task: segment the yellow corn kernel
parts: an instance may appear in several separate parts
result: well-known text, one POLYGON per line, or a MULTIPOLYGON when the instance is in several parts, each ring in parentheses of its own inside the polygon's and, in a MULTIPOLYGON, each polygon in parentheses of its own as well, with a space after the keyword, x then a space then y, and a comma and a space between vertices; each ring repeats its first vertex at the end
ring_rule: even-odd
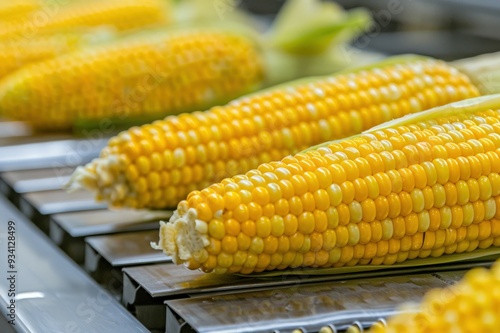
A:
POLYGON ((41 35, 33 38, 24 38, 13 40, 0 40, 0 49, 2 49, 0 56, 0 78, 1 78, 31 63, 53 58, 65 53, 76 51, 100 41, 105 41, 113 38, 116 34, 104 28, 97 29, 84 29, 80 31, 76 31, 41 35))
MULTIPOLYGON (((399 163, 399 170, 411 170, 404 177, 413 177, 411 193, 406 192, 402 186, 399 193, 400 214, 392 217, 388 215, 390 205, 388 198, 394 192, 384 190, 373 200, 377 218, 370 221, 363 221, 363 205, 355 199, 358 191, 366 191, 361 187, 350 186, 357 180, 368 175, 357 173, 358 178, 328 185, 330 190, 334 184, 340 189, 326 194, 342 196, 342 202, 335 200, 336 208, 330 205, 322 210, 317 209, 312 212, 304 209, 307 205, 296 195, 289 201, 290 211, 283 220, 280 215, 261 217, 255 222, 256 234, 247 253, 257 255, 265 253, 255 271, 287 268, 282 264, 264 266, 273 254, 278 252, 279 241, 272 233, 274 221, 278 221, 281 237, 287 237, 289 245, 286 250, 296 254, 289 267, 335 267, 355 265, 361 262, 376 265, 390 265, 401 261, 472 251, 478 248, 493 246, 500 230, 497 216, 497 199, 493 198, 490 178, 466 168, 458 168, 458 173, 443 184, 428 183, 424 165, 430 166, 435 159, 433 145, 449 147, 467 135, 478 141, 477 128, 481 128, 482 135, 500 135, 500 94, 469 100, 463 106, 459 103, 430 110, 414 116, 417 120, 401 119, 354 137, 323 144, 282 160, 262 166, 262 170, 281 170, 288 170, 294 192, 298 189, 302 197, 309 195, 314 202, 312 191, 317 191, 318 187, 308 188, 305 184, 304 168, 313 168, 324 163, 311 162, 331 159, 329 163, 347 166, 346 161, 359 158, 356 152, 361 145, 377 146, 387 152, 394 152, 394 147, 380 143, 389 138, 394 138, 394 142, 398 142, 399 151, 423 142, 419 158, 407 158, 406 163, 399 163), (430 186, 443 189, 444 203, 438 198, 438 208, 433 201, 426 208, 424 191, 432 193, 430 186), (465 201, 462 195, 463 187, 477 183, 478 193, 476 201, 465 201), (448 142, 428 141, 426 134, 429 127, 450 138, 448 142), (305 167, 301 169, 292 167, 298 162, 305 167), (449 131, 457 131, 455 135, 449 135, 449 131)), ((168 242, 167 251, 178 263, 190 261, 214 239, 219 240, 227 234, 227 230, 220 230, 227 218, 238 212, 238 207, 226 211, 211 220, 206 233, 193 227, 205 213, 206 196, 219 196, 223 199, 224 187, 216 185, 189 195, 188 201, 183 201, 169 223, 162 224, 160 245, 168 242)), ((223 180, 226 187, 233 184, 250 192, 263 187, 261 181, 251 183, 250 178, 259 174, 256 169, 245 174, 223 180)), ((496 144, 476 147, 477 154, 487 152, 500 153, 500 139, 496 144)), ((381 189, 390 170, 377 172, 374 176, 381 189)), ((447 157, 450 166, 463 156, 447 157)), ((230 254, 238 248, 236 244, 222 252, 230 254)), ((280 177, 268 177, 270 183, 275 183, 280 177)), ((199 260, 195 266, 203 268, 204 260, 199 260)), ((346 175, 352 175, 355 171, 350 170, 346 175)), ((252 203, 259 204, 253 197, 252 203)))
MULTIPOLYGON (((41 1, 35 6, 24 12, 22 17, 9 20, 4 23, 0 32, 0 37, 12 39, 19 36, 30 38, 47 32, 62 31, 75 28, 86 27, 109 26, 122 31, 140 28, 147 26, 170 23, 171 17, 168 1, 152 0, 93 0, 89 1, 77 1, 66 3, 58 3, 52 4, 41 1)), ((13 2, 21 2, 21 0, 16 0, 13 2)))
POLYGON ((12 0, 8 1, 2 1, 0 4, 0 20, 7 20, 19 17, 38 9, 42 6, 42 2, 39 0, 12 0))
MULTIPOLYGON (((232 33, 214 30, 212 31, 158 32, 132 38, 107 45, 68 54, 29 65, 7 77, 0 85, 0 108, 5 116, 30 122, 34 127, 45 129, 68 129, 78 120, 98 120, 105 117, 124 120, 128 117, 153 116, 160 118, 173 113, 204 107, 241 94, 261 82, 262 70, 259 56, 252 42, 246 38, 232 33), (63 99, 57 96, 70 96, 63 99)), ((172 181, 174 170, 179 173, 179 180, 188 183, 196 179, 200 182, 208 180, 193 172, 198 156, 195 149, 200 138, 197 133, 187 130, 186 125, 196 129, 212 122, 200 115, 180 116, 169 125, 165 124, 145 125, 147 135, 140 135, 141 128, 134 127, 129 135, 123 134, 113 141, 124 148, 123 153, 127 153, 134 163, 140 158, 150 160, 154 154, 156 162, 160 153, 166 161, 154 165, 165 171, 170 170, 172 181), (156 145, 159 140, 169 142, 169 149, 156 145), (161 135, 175 128, 175 134, 161 135), (187 133, 195 140, 187 142, 187 133)), ((220 160, 214 164, 214 174, 226 173, 226 165, 220 160)), ((213 138, 221 131, 212 126, 213 138)), ((100 125, 105 131, 109 131, 108 125, 100 125)), ((251 156, 246 152, 244 157, 251 156)))
POLYGON ((500 326, 500 318, 497 313, 500 306, 500 262, 496 262, 490 270, 483 268, 476 268, 466 273, 460 282, 444 289, 433 289, 426 293, 420 304, 404 305, 400 307, 402 311, 387 320, 386 325, 375 325, 368 331, 374 333, 404 333, 437 332, 448 333, 460 331, 467 332, 495 332, 500 326))
MULTIPOLYGON (((387 196, 400 186, 407 193, 401 195, 401 213, 405 216, 413 212, 412 201, 408 194, 416 187, 420 190, 434 182, 430 164, 408 167, 409 160, 403 150, 387 150, 388 145, 404 145, 406 139, 400 134, 390 135, 382 141, 366 142, 344 147, 334 147, 335 153, 324 155, 318 154, 309 160, 291 158, 286 165, 260 164, 279 159, 321 142, 354 134, 397 116, 422 111, 409 102, 424 96, 419 89, 409 91, 408 87, 418 82, 432 82, 439 77, 445 80, 457 81, 455 88, 433 90, 438 84, 422 84, 429 95, 442 94, 439 99, 433 98, 418 103, 430 106, 478 95, 478 91, 465 76, 443 62, 427 59, 384 65, 349 74, 341 74, 276 88, 238 99, 225 106, 212 108, 206 112, 167 118, 149 125, 122 133, 110 141, 105 153, 87 170, 106 169, 113 156, 127 156, 131 164, 141 156, 151 159, 154 152, 167 158, 161 170, 171 175, 169 184, 159 187, 167 193, 173 193, 166 204, 173 207, 189 193, 180 191, 175 179, 181 179, 180 171, 191 169, 192 178, 190 184, 196 188, 256 168, 262 178, 273 185, 251 190, 246 198, 256 195, 260 204, 269 202, 282 211, 286 205, 289 212, 298 216, 303 211, 313 211, 310 198, 312 193, 316 209, 325 209, 327 204, 324 193, 316 194, 316 190, 324 189, 328 195, 331 206, 338 207, 339 217, 344 224, 349 211, 339 205, 367 199, 372 199, 376 209, 366 215, 353 207, 353 217, 367 221, 373 219, 382 220, 395 214, 394 197, 389 203, 387 196), (153 147, 153 153, 137 148, 143 140, 152 141, 150 133, 168 143, 167 147, 153 147), (350 116, 366 109, 367 105, 371 105, 370 116, 354 118, 360 123, 352 127, 350 116), (289 131, 298 133, 293 145, 282 146, 283 137, 288 137, 289 131), (400 96, 409 103, 401 104, 392 98, 388 90, 407 92, 400 96), (191 159, 185 158, 189 148, 207 153, 193 155, 191 159), (327 138, 316 135, 320 127, 329 127, 327 138), (391 73, 405 72, 404 80, 397 80, 391 73), (393 188, 394 176, 401 184, 393 188), (188 132, 194 143, 187 142, 188 132), (277 205, 275 200, 288 200, 277 205), (374 86, 366 86, 367 79, 374 86), (134 133, 144 132, 139 138, 134 133), (431 172, 430 179, 425 175, 431 172)), ((88 183, 97 185, 88 189, 100 193, 105 200, 125 178, 116 173, 111 184, 105 185, 100 181, 84 181, 81 177, 100 178, 99 174, 90 172, 78 176, 77 172, 72 183, 75 188, 88 183)), ((448 165, 445 159, 432 163, 436 171, 436 187, 440 181, 452 182, 445 174, 450 173, 448 165)), ((122 206, 138 193, 130 192, 113 196, 115 205, 122 206)), ((430 154, 422 147, 408 144, 406 153, 424 157, 430 154)), ((187 94, 192 98, 192 91, 182 86, 177 95, 187 94)), ((256 75, 251 69, 240 70, 249 78, 256 75)), ((422 205, 421 194, 416 194, 417 211, 422 205)), ((154 201, 141 207, 159 208, 154 201)), ((162 105, 161 110, 168 110, 167 105, 162 105)), ((64 118, 66 108, 59 113, 64 118)), ((19 108, 19 104, 12 102, 13 107, 19 108)), ((108 84, 121 90, 119 85, 108 84)), ((106 91, 106 96, 114 95, 106 91)))

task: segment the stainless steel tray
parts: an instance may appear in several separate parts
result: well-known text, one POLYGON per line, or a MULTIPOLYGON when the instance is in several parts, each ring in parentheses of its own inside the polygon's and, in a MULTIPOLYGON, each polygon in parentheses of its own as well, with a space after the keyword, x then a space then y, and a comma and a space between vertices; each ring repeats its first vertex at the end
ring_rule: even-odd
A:
MULTIPOLYGON (((38 230, 11 204, 4 197, 0 196, 0 214, 3 218, 2 225, 6 225, 7 220, 15 221, 16 232, 16 324, 15 328, 19 332, 66 332, 77 329, 83 332, 150 332, 119 304, 109 293, 99 286, 80 268, 51 243, 48 238, 38 230)), ((7 291, 7 283, 0 283, 0 310, 4 317, 7 304, 10 300, 7 291)), ((0 245, 7 246, 7 228, 0 228, 0 245)), ((4 272, 11 271, 7 266, 7 260, 0 260, 0 269, 4 272)))
POLYGON ((262 333, 267 332, 292 333, 299 329, 303 332, 317 332, 321 327, 328 326, 341 332, 354 324, 361 327, 366 327, 378 320, 394 313, 396 307, 403 302, 419 301, 425 292, 433 288, 440 288, 459 280, 466 271, 435 274, 421 274, 398 276, 388 276, 381 278, 368 278, 309 284, 298 283, 292 286, 277 288, 261 291, 248 291, 236 293, 214 294, 167 301, 166 332, 186 332, 192 330, 201 333, 236 333, 243 332, 262 333))
POLYGON ((1 177, 9 186, 13 192, 20 194, 35 192, 61 189, 63 186, 69 179, 75 168, 71 167, 62 167, 60 168, 38 169, 31 170, 11 171, 2 173, 1 177))
POLYGON ((86 163, 97 157, 100 151, 107 144, 107 139, 95 140, 79 139, 75 139, 67 135, 56 135, 54 136, 31 137, 21 138, 0 138, 0 172, 20 170, 24 170, 50 168, 62 168, 76 166, 86 163))
POLYGON ((150 247, 150 242, 158 240, 158 228, 152 230, 91 237, 86 237, 85 256, 84 268, 97 282, 109 284, 108 289, 112 289, 117 295, 121 296, 122 292, 123 276, 121 271, 123 267, 168 262, 170 258, 150 247))

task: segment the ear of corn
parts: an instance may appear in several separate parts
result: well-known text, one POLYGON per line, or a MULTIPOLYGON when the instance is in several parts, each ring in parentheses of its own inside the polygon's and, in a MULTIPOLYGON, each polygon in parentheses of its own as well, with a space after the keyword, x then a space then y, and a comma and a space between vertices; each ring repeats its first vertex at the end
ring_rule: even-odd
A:
POLYGON ((0 54, 0 78, 1 78, 28 64, 39 61, 56 57, 62 54, 78 50, 96 43, 112 39, 117 36, 114 32, 107 29, 99 28, 77 31, 42 35, 35 38, 10 40, 0 40, 0 48, 2 51, 0 54))
POLYGON ((78 118, 102 120, 117 117, 132 117, 146 114, 160 118, 164 115, 213 104, 252 89, 262 78, 262 65, 255 46, 252 41, 242 36, 224 31, 211 30, 206 32, 194 31, 172 33, 162 32, 128 40, 109 46, 88 49, 24 67, 0 83, 0 107, 4 115, 15 119, 28 121, 36 127, 46 129, 68 129, 78 118))
POLYGON ((500 245, 500 221, 497 208, 500 198, 500 94, 463 101, 407 116, 354 137, 326 143, 280 161, 262 164, 258 168, 191 193, 179 204, 170 222, 161 224, 159 246, 178 263, 185 262, 188 268, 223 273, 246 273, 298 267, 336 267, 360 264, 387 265, 411 259, 433 257, 500 245))
POLYGON ((192 190, 201 189, 226 177, 246 172, 262 163, 274 161, 319 143, 355 134, 388 120, 436 106, 478 95, 477 89, 470 83, 468 78, 443 62, 426 58, 403 57, 389 60, 379 65, 324 78, 319 78, 286 85, 236 100, 223 107, 216 107, 204 113, 200 112, 167 118, 139 128, 135 127, 111 139, 99 158, 76 171, 68 187, 73 188, 84 187, 96 193, 98 199, 109 201, 112 205, 139 208, 173 207, 192 190))
POLYGON ((379 324, 372 326, 369 332, 374 333, 413 333, 436 332, 444 333, 463 332, 496 332, 500 326, 500 261, 497 261, 490 270, 483 268, 476 268, 468 272, 460 282, 445 289, 435 289, 428 292, 418 306, 411 304, 401 306, 399 313, 386 321, 386 325, 379 324))
POLYGON ((60 3, 56 1, 52 2, 41 3, 40 8, 22 18, 5 22, 1 27, 0 38, 32 38, 41 33, 63 31, 70 29, 85 27, 109 26, 121 31, 130 30, 157 24, 166 24, 170 20, 167 0, 93 0, 87 1, 64 2, 60 3))

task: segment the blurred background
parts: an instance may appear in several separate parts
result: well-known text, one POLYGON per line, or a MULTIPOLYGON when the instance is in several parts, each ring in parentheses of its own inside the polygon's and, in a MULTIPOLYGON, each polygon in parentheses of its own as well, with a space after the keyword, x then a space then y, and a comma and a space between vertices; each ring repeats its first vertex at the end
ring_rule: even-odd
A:
MULTIPOLYGON (((497 51, 500 47, 500 0, 479 0, 475 1, 465 0, 339 0, 335 1, 346 8, 365 7, 370 9, 375 19, 376 24, 370 32, 364 34, 354 42, 355 47, 387 54, 416 53, 427 55, 445 60, 453 60, 485 53, 497 51)), ((241 7, 270 20, 283 4, 284 0, 238 0, 241 7)))

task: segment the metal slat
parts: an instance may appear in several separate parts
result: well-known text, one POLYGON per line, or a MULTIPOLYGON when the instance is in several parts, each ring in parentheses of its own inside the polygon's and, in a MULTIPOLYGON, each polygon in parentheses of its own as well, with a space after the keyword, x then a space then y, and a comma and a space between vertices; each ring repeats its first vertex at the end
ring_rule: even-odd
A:
MULTIPOLYGON (((162 301, 192 297, 209 294, 214 295, 228 295, 251 291, 271 290, 288 286, 313 285, 330 281, 342 281, 356 279, 368 279, 386 276, 410 275, 430 272, 436 276, 444 270, 458 270, 469 269, 473 267, 487 267, 491 265, 491 261, 473 261, 453 264, 425 266, 410 268, 402 268, 396 269, 388 267, 375 271, 326 275, 299 275, 287 272, 280 276, 263 278, 256 276, 222 275, 212 274, 206 274, 199 271, 191 271, 182 266, 169 263, 136 267, 124 267, 123 272, 123 288, 122 303, 129 308, 140 309, 145 307, 153 308, 157 311, 162 305, 162 301)), ((153 323, 146 318, 139 318, 149 328, 153 323)))
POLYGON ((307 332, 317 332, 321 327, 329 325, 339 330, 344 330, 355 322, 359 322, 363 325, 369 325, 380 318, 384 318, 393 313, 395 307, 404 302, 419 301, 426 291, 447 286, 446 280, 457 281, 467 271, 460 271, 448 276, 444 279, 430 274, 419 274, 408 276, 389 276, 381 278, 369 278, 312 284, 298 284, 294 286, 261 291, 253 291, 234 294, 211 295, 167 301, 166 332, 179 332, 187 330, 184 320, 190 328, 200 333, 273 332, 289 332, 301 328, 307 332))
POLYGON ((19 194, 61 189, 63 185, 67 182, 75 169, 72 167, 63 167, 59 168, 39 169, 31 170, 11 171, 2 173, 1 177, 9 186, 12 190, 19 194))
POLYGON ((5 121, 0 119, 0 138, 7 138, 18 137, 29 136, 33 134, 31 129, 26 123, 19 121, 5 121))
POLYGON ((93 196, 91 193, 84 191, 80 191, 69 193, 62 190, 58 190, 54 191, 49 191, 28 193, 21 196, 19 200, 19 209, 30 219, 35 222, 38 227, 45 232, 49 234, 49 229, 50 215, 54 214, 81 211, 87 211, 92 210, 105 209, 107 205, 104 203, 99 203, 95 201, 93 196))
MULTIPOLYGON (((234 292, 246 289, 263 289, 299 283, 308 283, 325 281, 335 279, 345 278, 345 276, 319 275, 316 276, 284 275, 274 279, 267 278, 263 279, 256 277, 244 277, 236 275, 226 275, 208 274, 195 270, 188 270, 184 266, 171 263, 157 265, 149 265, 137 267, 127 267, 123 269, 124 275, 128 277, 128 280, 142 289, 151 299, 158 298, 163 298, 184 297, 188 294, 234 292)), ((123 301, 128 304, 134 304, 137 296, 133 294, 124 294, 123 301)))
MULTIPOLYGON (((77 329, 83 332, 150 332, 129 313, 107 292, 100 287, 74 263, 70 260, 58 249, 18 211, 4 198, 0 196, 0 215, 5 219, 1 222, 4 227, 9 219, 16 223, 16 268, 17 272, 16 289, 16 331, 21 332, 65 332, 77 329)), ((7 295, 7 283, 0 283, 0 310, 5 317, 6 306, 9 299, 7 295)), ((0 244, 3 248, 2 252, 6 250, 7 242, 7 228, 1 227, 0 232, 0 244)), ((0 269, 4 272, 8 272, 7 260, 0 260, 0 269)))
POLYGON ((7 320, 7 319, 0 315, 0 332, 5 333, 15 333, 14 326, 10 324, 7 320))
POLYGON ((119 210, 105 210, 82 212, 78 212, 55 214, 51 216, 51 221, 56 224, 66 232, 70 236, 74 238, 122 232, 145 230, 146 229, 159 229, 159 220, 168 220, 173 213, 170 211, 158 211, 136 210, 121 209, 119 210))
MULTIPOLYGON (((163 299, 203 293, 225 293, 236 292, 246 289, 268 289, 290 285, 362 278, 373 278, 383 276, 390 276, 423 273, 433 273, 445 270, 456 270, 469 269, 475 267, 487 267, 492 263, 489 261, 481 261, 477 262, 464 262, 452 264, 425 266, 410 268, 391 268, 386 265, 383 269, 366 272, 347 273, 327 275, 302 275, 285 272, 281 276, 261 278, 257 275, 248 276, 207 274, 196 270, 188 270, 184 266, 171 263, 156 265, 148 265, 137 267, 127 267, 122 270, 124 274, 134 287, 127 289, 129 291, 143 289, 142 294, 147 295, 152 299, 157 298, 163 299)), ((133 305, 137 297, 133 294, 124 294, 123 301, 133 305)))
POLYGON ((167 262, 171 259, 161 252, 153 249, 149 243, 158 241, 158 229, 154 230, 102 236, 88 237, 86 240, 87 245, 97 252, 100 256, 108 262, 114 267, 120 267, 154 263, 167 262))
POLYGON ((21 195, 27 193, 61 189, 63 185, 69 180, 71 174, 75 168, 59 167, 58 168, 12 171, 0 173, 0 192, 7 196, 15 205, 19 206, 21 199, 21 195))
POLYGON ((23 195, 20 200, 19 205, 22 212, 29 218, 33 219, 39 215, 44 216, 55 214, 102 209, 106 208, 106 204, 97 202, 95 200, 93 194, 85 191, 80 191, 69 193, 62 190, 55 191, 49 191, 28 193, 23 195))
POLYGON ((158 220, 166 220, 171 216, 172 212, 168 211, 149 211, 127 210, 103 210, 79 212, 56 214, 51 216, 49 228, 49 234, 52 240, 58 245, 74 260, 80 263, 84 261, 85 244, 84 239, 85 237, 124 232, 149 230, 158 229, 158 220))
POLYGON ((162 263, 170 261, 170 258, 166 256, 162 253, 151 248, 150 243, 158 241, 158 228, 154 230, 101 236, 87 237, 85 248, 85 261, 84 266, 87 272, 96 280, 101 283, 113 283, 106 288, 112 288, 117 295, 121 297, 123 282, 122 268, 126 266, 134 266, 155 263, 162 263))
POLYGON ((7 147, 16 146, 22 149, 20 152, 24 152, 26 148, 24 145, 28 145, 38 143, 45 143, 53 141, 59 141, 70 140, 74 139, 74 136, 66 134, 54 133, 49 134, 40 134, 25 136, 0 136, 0 147, 7 147))
POLYGON ((93 194, 85 191, 78 191, 69 193, 63 190, 56 190, 54 191, 49 191, 28 193, 23 196, 24 201, 31 206, 31 209, 23 210, 23 211, 28 217, 30 212, 35 211, 42 215, 48 215, 71 212, 103 209, 107 207, 106 203, 100 203, 95 201, 93 194))
POLYGON ((1 174, 0 175, 0 193, 6 196, 7 197, 9 197, 13 192, 7 183, 2 179, 1 174))
POLYGON ((61 168, 81 165, 90 161, 94 158, 98 156, 99 152, 104 148, 107 142, 107 138, 102 138, 98 140, 74 139, 67 139, 71 136, 65 136, 66 140, 57 140, 58 137, 46 136, 48 137, 30 137, 20 139, 16 138, 0 138, 0 172, 20 170, 25 170, 49 168, 61 168), (35 142, 41 140, 45 142, 35 142))

